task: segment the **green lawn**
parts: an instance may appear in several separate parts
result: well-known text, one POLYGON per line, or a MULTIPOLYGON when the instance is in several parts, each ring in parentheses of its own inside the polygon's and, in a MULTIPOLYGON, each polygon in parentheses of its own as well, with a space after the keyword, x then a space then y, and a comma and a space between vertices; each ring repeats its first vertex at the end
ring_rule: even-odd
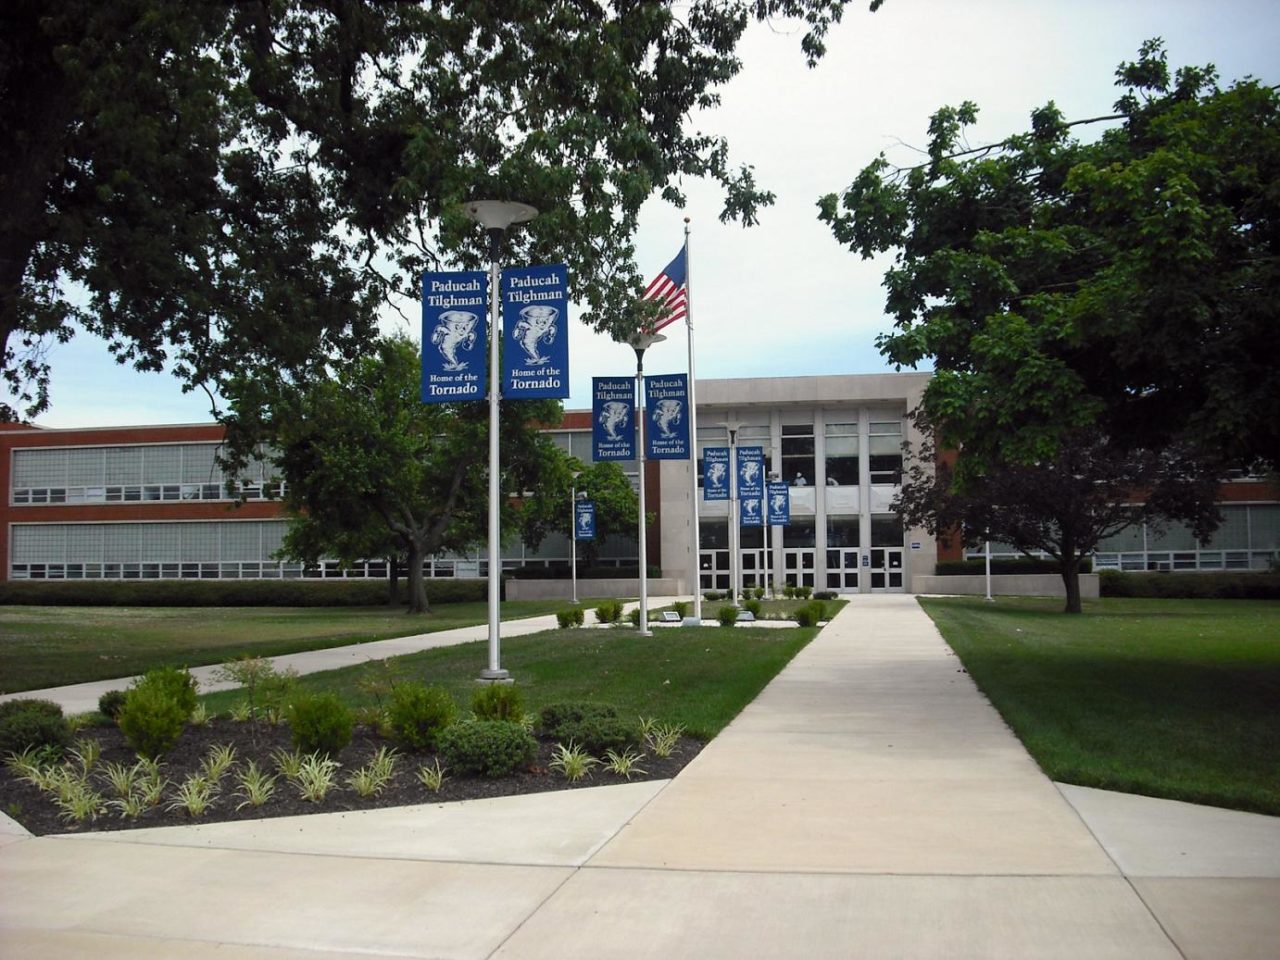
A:
MULTIPOLYGON (((817 634, 816 628, 794 629, 736 627, 732 629, 692 628, 664 628, 645 639, 628 628, 558 630, 502 640, 502 661, 524 693, 526 710, 533 713, 546 704, 567 699, 587 699, 615 704, 624 716, 653 716, 665 722, 683 724, 691 735, 710 740, 817 634)), ((468 708, 480 669, 487 665, 487 644, 479 642, 429 650, 389 661, 304 676, 298 680, 301 689, 334 691, 354 707, 373 702, 360 683, 363 678, 383 676, 389 663, 399 677, 446 686, 462 707, 468 708)), ((210 708, 221 712, 242 695, 236 690, 205 696, 210 708)))
MULTIPOLYGON (((414 618, 395 608, 298 607, 146 608, 0 606, 0 692, 7 693, 136 674, 158 665, 195 666, 221 662, 245 652, 268 656, 447 629, 487 622, 486 603, 438 604, 429 615, 414 618)), ((510 601, 502 604, 502 617, 506 620, 552 612, 567 606, 564 599, 539 601, 510 601)))
POLYGON ((920 599, 974 679, 1050 777, 1063 782, 1280 815, 1280 604, 1274 601, 1109 599, 1088 602, 1082 616, 1062 615, 1058 600, 1003 598, 992 604, 975 598, 920 599))

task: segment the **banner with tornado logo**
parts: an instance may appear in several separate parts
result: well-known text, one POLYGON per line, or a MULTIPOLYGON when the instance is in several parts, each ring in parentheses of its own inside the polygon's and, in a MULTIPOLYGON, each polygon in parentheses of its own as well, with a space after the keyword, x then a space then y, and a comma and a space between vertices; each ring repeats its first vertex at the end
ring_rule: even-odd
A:
POLYGON ((645 380, 646 408, 645 457, 652 460, 674 459, 690 459, 690 447, 688 416, 688 379, 686 374, 650 375, 645 380))
POLYGON ((633 421, 635 386, 634 380, 628 377, 594 377, 593 382, 593 461, 628 461, 636 459, 635 434, 635 425, 633 421))
POLYGON ((502 311, 504 334, 502 361, 502 397, 510 399, 569 398, 568 304, 567 267, 561 264, 505 269, 502 274, 502 311))
POLYGON ((481 400, 486 396, 488 360, 486 326, 488 299, 488 274, 481 271, 460 272, 426 272, 422 279, 422 369, 421 398, 424 403, 444 403, 481 400))

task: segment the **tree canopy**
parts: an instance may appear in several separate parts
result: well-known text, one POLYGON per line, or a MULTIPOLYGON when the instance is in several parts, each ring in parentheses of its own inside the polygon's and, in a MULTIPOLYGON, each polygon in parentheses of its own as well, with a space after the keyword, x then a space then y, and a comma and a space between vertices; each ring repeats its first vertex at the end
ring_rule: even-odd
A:
POLYGON ((656 191, 679 204, 686 178, 711 178, 725 190, 724 218, 751 223, 773 196, 756 184, 750 167, 732 165, 723 139, 687 128, 692 111, 716 103, 716 90, 740 70, 734 48, 751 19, 798 17, 808 25, 801 45, 812 63, 849 0, 693 0, 692 4, 539 0, 213 0, 9 0, 0 12, 0 280, 0 365, 11 399, 0 407, 4 419, 36 415, 49 406, 47 346, 82 328, 105 338, 118 359, 152 371, 170 363, 189 390, 244 375, 280 373, 302 380, 328 357, 350 355, 373 336, 375 309, 397 293, 412 296, 422 269, 480 262, 484 238, 457 210, 464 199, 521 199, 543 213, 518 239, 520 259, 567 261, 588 324, 633 330, 637 276, 630 243, 640 205, 656 191))
MULTIPOLYGON (((423 560, 431 555, 464 550, 486 539, 488 511, 488 404, 423 404, 420 400, 421 361, 416 345, 403 338, 378 339, 368 355, 334 364, 332 374, 301 385, 256 378, 234 381, 228 389, 232 405, 226 444, 230 464, 249 453, 263 437, 271 437, 276 467, 285 484, 284 502, 294 516, 288 546, 310 559, 326 554, 348 561, 387 553, 388 544, 408 559, 411 612, 428 608, 422 573, 423 560)), ((538 427, 557 424, 561 413, 558 401, 502 401, 500 436, 502 489, 516 493, 538 490, 543 479, 565 473, 565 456, 538 427)), ((500 503, 501 521, 505 530, 519 528, 520 503, 514 498, 500 503)))
POLYGON ((1171 73, 1161 41, 1152 40, 1115 74, 1122 94, 1109 115, 1068 122, 1052 102, 1032 113, 1030 129, 989 146, 970 147, 963 137, 979 113, 973 102, 941 109, 930 120, 927 158, 912 168, 893 168, 883 154, 866 167, 843 194, 822 197, 819 213, 839 241, 865 257, 893 249, 897 259, 884 278, 895 329, 880 338, 880 351, 900 368, 932 360, 935 372, 922 404, 943 446, 961 450, 956 481, 976 480, 995 466, 1051 464, 1080 431, 1098 429, 1115 451, 1179 449, 1185 455, 1225 465, 1280 464, 1280 249, 1280 93, 1255 78, 1219 87, 1214 67, 1183 67, 1171 73), (1085 141, 1077 133, 1102 127, 1100 135, 1085 141))

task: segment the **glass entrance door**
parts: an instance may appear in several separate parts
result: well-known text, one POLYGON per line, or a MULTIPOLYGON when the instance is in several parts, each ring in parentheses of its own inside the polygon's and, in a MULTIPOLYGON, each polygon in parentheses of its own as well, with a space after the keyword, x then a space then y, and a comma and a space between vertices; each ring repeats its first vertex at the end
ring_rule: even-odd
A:
POLYGON ((857 592, 859 583, 858 578, 859 549, 854 548, 827 549, 826 556, 827 563, 826 568, 827 589, 845 592, 857 592))
POLYGON ((869 568, 870 586, 872 592, 903 592, 903 548, 885 548, 873 547, 870 551, 870 564, 869 568))

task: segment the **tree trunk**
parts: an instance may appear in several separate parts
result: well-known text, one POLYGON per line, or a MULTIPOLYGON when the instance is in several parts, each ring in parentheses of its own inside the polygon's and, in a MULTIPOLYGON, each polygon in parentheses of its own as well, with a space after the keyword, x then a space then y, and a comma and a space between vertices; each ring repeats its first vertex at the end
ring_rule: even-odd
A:
POLYGON ((408 571, 409 613, 427 613, 429 608, 425 588, 425 583, 423 575, 423 565, 424 553, 422 545, 416 541, 412 541, 409 547, 408 563, 409 567, 408 571))
POLYGON ((1080 557, 1073 552, 1069 553, 1064 553, 1062 563, 1062 577, 1064 582, 1066 597, 1064 613, 1081 614, 1082 610, 1079 579, 1080 557))
POLYGON ((398 556, 394 556, 387 557, 388 569, 388 586, 389 592, 388 605, 394 606, 398 601, 398 581, 399 577, 398 562, 398 556))

